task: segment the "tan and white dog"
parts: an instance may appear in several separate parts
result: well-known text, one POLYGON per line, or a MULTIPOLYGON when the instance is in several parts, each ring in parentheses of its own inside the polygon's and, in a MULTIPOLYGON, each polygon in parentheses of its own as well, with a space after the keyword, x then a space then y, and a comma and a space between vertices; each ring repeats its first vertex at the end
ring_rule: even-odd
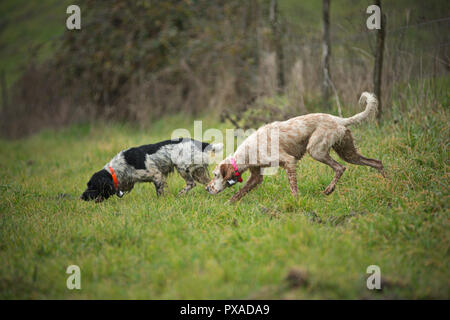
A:
POLYGON ((362 106, 367 103, 364 111, 349 118, 344 118, 322 113, 304 115, 280 122, 274 122, 263 126, 253 133, 239 146, 234 154, 220 162, 213 171, 213 178, 205 188, 211 194, 216 194, 240 180, 243 172, 250 170, 251 175, 243 187, 232 197, 231 201, 237 201, 263 181, 262 168, 270 167, 274 160, 274 152, 277 157, 277 163, 286 170, 292 195, 297 195, 298 191, 296 171, 296 164, 307 151, 316 160, 328 165, 334 170, 335 174, 331 182, 323 192, 327 195, 334 191, 336 184, 346 168, 330 157, 329 152, 332 147, 344 161, 354 164, 371 166, 376 169, 384 176, 384 168, 381 161, 367 158, 359 154, 355 148, 352 136, 348 126, 359 123, 376 113, 378 105, 378 100, 373 93, 363 92, 358 103, 362 106), (274 136, 277 141, 273 143, 274 136))

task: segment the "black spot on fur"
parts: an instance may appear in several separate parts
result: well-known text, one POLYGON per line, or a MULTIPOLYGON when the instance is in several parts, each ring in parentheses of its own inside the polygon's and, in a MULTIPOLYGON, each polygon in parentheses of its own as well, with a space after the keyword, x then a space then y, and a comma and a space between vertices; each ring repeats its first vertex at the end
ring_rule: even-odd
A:
POLYGON ((197 148, 203 151, 205 151, 205 150, 210 144, 205 142, 201 142, 197 140, 191 139, 190 139, 197 148))
POLYGON ((142 147, 138 147, 136 148, 131 148, 124 152, 124 157, 128 165, 132 166, 136 169, 146 169, 145 164, 145 157, 146 153, 143 151, 142 147))
POLYGON ((182 142, 184 140, 180 138, 179 139, 167 140, 159 142, 159 143, 144 145, 137 148, 142 148, 143 151, 147 154, 151 154, 155 153, 161 148, 167 145, 177 144, 182 142))
POLYGON ((204 151, 209 145, 209 143, 201 142, 193 139, 185 138, 178 138, 180 139, 167 140, 154 144, 143 145, 138 147, 131 148, 123 152, 126 161, 128 165, 132 166, 136 169, 146 169, 145 163, 146 155, 148 154, 150 155, 156 153, 158 150, 167 145, 178 144, 182 142, 192 141, 196 147, 204 151))

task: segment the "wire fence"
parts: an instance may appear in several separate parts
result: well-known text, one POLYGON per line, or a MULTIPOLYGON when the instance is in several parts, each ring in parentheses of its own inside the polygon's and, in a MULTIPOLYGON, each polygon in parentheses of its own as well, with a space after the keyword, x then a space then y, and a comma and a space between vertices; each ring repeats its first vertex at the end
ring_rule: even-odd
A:
MULTIPOLYGON (((402 31, 415 28, 432 25, 439 23, 446 23, 450 28, 450 17, 436 19, 414 24, 409 24, 398 27, 391 29, 387 28, 385 33, 387 37, 394 35, 402 31)), ((376 36, 374 30, 369 30, 371 31, 367 31, 353 34, 344 38, 331 38, 331 45, 341 45, 346 43, 353 42, 368 38, 376 36)), ((316 39, 309 39, 305 41, 298 41, 298 45, 301 46, 319 47, 322 45, 322 41, 321 37, 316 39)), ((301 37, 300 35, 296 38, 300 39, 301 37)), ((295 36, 292 37, 295 38, 295 36)))
MULTIPOLYGON (((423 69, 429 69, 436 73, 436 69, 442 69, 448 72, 450 61, 447 51, 450 41, 449 32, 436 32, 436 39, 427 39, 422 44, 408 34, 410 30, 418 31, 437 25, 439 30, 449 30, 450 16, 436 19, 390 28, 388 22, 386 32, 385 69, 386 69, 384 85, 403 80, 399 75, 405 75, 403 79, 411 78, 412 73, 423 74, 423 69), (440 68, 436 68, 436 62, 440 64, 440 68)), ((370 72, 372 67, 374 49, 373 44, 376 32, 372 30, 354 33, 344 37, 332 37, 330 42, 332 49, 333 89, 336 95, 349 91, 346 87, 353 87, 356 79, 358 79, 357 91, 364 87, 368 87, 371 80, 370 72)), ((317 92, 321 86, 320 59, 322 47, 322 38, 305 38, 296 31, 294 25, 285 22, 287 31, 283 36, 283 50, 285 54, 285 73, 292 73, 298 60, 302 62, 301 71, 303 75, 303 83, 294 83, 293 88, 300 88, 304 91, 317 92)), ((105 22, 108 12, 100 13, 93 17, 82 22, 82 32, 105 22)), ((78 31, 66 31, 61 34, 55 35, 39 45, 41 47, 50 44, 57 45, 67 32, 80 32, 78 31)), ((230 43, 224 43, 223 47, 233 45, 233 39, 229 39, 230 43)), ((38 50, 30 50, 33 54, 37 54, 38 50)))

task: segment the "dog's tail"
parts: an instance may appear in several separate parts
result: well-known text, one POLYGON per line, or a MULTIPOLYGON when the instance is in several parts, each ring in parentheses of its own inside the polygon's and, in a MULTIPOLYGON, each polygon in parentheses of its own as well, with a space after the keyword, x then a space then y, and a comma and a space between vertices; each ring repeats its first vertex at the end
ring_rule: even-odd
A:
POLYGON ((367 92, 363 92, 359 100, 359 104, 363 107, 366 102, 366 107, 364 111, 353 116, 348 118, 342 118, 341 120, 341 124, 345 126, 348 126, 354 124, 358 124, 365 120, 372 115, 375 115, 378 109, 378 101, 375 95, 375 94, 367 92))

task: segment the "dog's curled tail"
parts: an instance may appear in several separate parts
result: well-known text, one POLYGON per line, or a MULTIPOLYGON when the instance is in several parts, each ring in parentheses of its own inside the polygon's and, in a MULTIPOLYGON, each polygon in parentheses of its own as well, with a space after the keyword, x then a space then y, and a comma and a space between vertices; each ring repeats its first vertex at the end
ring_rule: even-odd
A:
POLYGON ((364 92, 360 95, 359 103, 362 107, 366 102, 366 107, 364 111, 353 116, 348 118, 343 118, 341 122, 344 126, 348 126, 354 124, 358 124, 365 120, 369 117, 376 114, 376 113, 378 109, 378 101, 374 93, 364 92))

